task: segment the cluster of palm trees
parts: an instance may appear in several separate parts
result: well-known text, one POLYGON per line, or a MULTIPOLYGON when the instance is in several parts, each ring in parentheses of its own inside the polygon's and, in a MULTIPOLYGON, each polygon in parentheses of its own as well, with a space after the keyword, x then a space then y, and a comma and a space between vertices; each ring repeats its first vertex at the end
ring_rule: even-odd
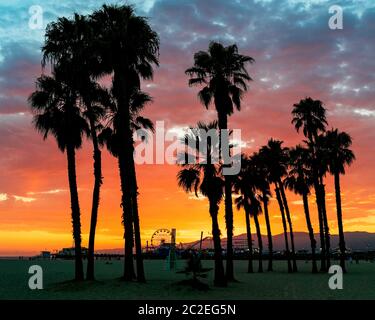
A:
POLYGON ((101 165, 101 148, 104 144, 111 154, 117 158, 122 192, 121 206, 124 229, 125 247, 124 279, 130 281, 136 278, 140 283, 145 281, 140 233, 140 227, 137 197, 138 191, 133 153, 134 149, 133 132, 138 128, 153 129, 153 123, 148 119, 141 116, 140 112, 151 99, 149 95, 141 90, 141 80, 152 79, 154 66, 158 66, 159 50, 159 37, 150 27, 146 18, 137 16, 131 6, 104 5, 88 16, 75 14, 71 19, 62 17, 47 26, 44 45, 42 49, 43 57, 42 64, 44 69, 50 62, 51 70, 50 75, 41 75, 36 82, 36 90, 30 95, 29 100, 34 116, 34 126, 47 138, 50 134, 56 139, 59 149, 67 154, 68 173, 71 201, 71 211, 75 249, 75 280, 84 280, 84 275, 82 259, 80 209, 76 173, 75 151, 81 147, 84 136, 90 137, 93 145, 93 156, 94 180, 88 253, 87 279, 94 280, 94 254, 95 234, 100 198, 100 191, 103 181, 101 165), (110 88, 104 87, 102 79, 112 79, 110 88), (133 262, 133 249, 134 245, 136 254, 136 273, 133 262))
MULTIPOLYGON (((263 272, 262 252, 263 246, 258 216, 264 211, 268 243, 268 271, 273 271, 273 251, 272 234, 268 206, 274 190, 281 215, 285 242, 285 250, 288 272, 297 272, 296 254, 293 231, 292 216, 287 199, 286 188, 301 196, 311 245, 312 257, 312 272, 317 274, 317 242, 314 237, 314 232, 310 217, 309 198, 314 191, 318 214, 320 237, 320 271, 326 272, 330 265, 331 251, 324 182, 327 174, 333 174, 336 196, 337 218, 339 233, 340 264, 345 273, 345 243, 343 227, 340 185, 340 175, 345 173, 345 167, 351 164, 356 158, 350 148, 352 140, 348 134, 335 129, 327 130, 326 110, 321 101, 306 98, 293 105, 292 114, 292 123, 298 132, 302 129, 305 139, 302 144, 289 148, 283 146, 283 141, 271 139, 256 152, 250 155, 241 154, 241 172, 236 176, 223 175, 223 160, 213 164, 210 144, 206 145, 205 155, 208 159, 203 163, 183 163, 177 177, 178 183, 186 192, 190 192, 207 197, 209 204, 209 211, 212 221, 212 231, 215 255, 215 286, 225 286, 228 281, 234 281, 233 256, 233 211, 232 196, 235 195, 235 206, 244 210, 249 252, 248 273, 253 272, 253 254, 250 216, 254 219, 259 250, 259 272, 263 272), (224 198, 227 237, 226 260, 226 271, 224 272, 221 243, 220 238, 221 234, 217 219, 220 203, 224 198)), ((195 140, 199 142, 202 138, 202 132, 214 129, 221 131, 228 129, 227 119, 233 112, 234 108, 240 110, 242 96, 248 87, 248 82, 252 80, 246 70, 246 64, 254 61, 251 57, 240 55, 235 45, 226 47, 218 43, 212 42, 207 52, 197 52, 194 57, 194 66, 185 72, 190 76, 189 84, 203 87, 198 94, 199 100, 208 108, 213 101, 218 120, 209 124, 198 123, 197 128, 191 128, 184 141, 195 140)), ((194 158, 202 150, 196 147, 192 154, 185 156, 194 158)), ((221 139, 221 143, 230 143, 221 139)))
MULTIPOLYGON (((103 146, 117 159, 120 179, 122 217, 124 229, 124 250, 125 256, 123 278, 127 281, 145 281, 142 254, 138 201, 138 189, 134 159, 134 146, 133 133, 140 128, 154 130, 152 121, 141 116, 141 111, 153 99, 141 89, 141 81, 153 79, 153 70, 159 63, 159 37, 151 28, 146 18, 137 16, 131 6, 104 5, 88 16, 76 14, 71 18, 60 18, 48 25, 42 50, 43 55, 42 66, 44 71, 49 65, 51 69, 47 76, 44 72, 36 81, 36 89, 29 97, 35 128, 43 134, 44 139, 51 135, 56 139, 58 147, 67 157, 73 236, 75 244, 75 280, 84 280, 84 274, 82 258, 80 208, 77 182, 75 153, 82 145, 85 136, 91 140, 93 148, 93 171, 94 177, 86 279, 94 280, 94 260, 95 234, 100 202, 100 191, 103 184, 101 154, 103 146), (111 85, 103 85, 110 78, 111 85), (136 265, 134 269, 134 250, 136 265)), ((326 271, 330 263, 330 243, 326 209, 324 180, 328 173, 333 174, 336 191, 337 215, 340 237, 341 265, 345 268, 345 244, 343 231, 340 186, 340 175, 345 173, 345 167, 354 161, 350 135, 336 130, 327 130, 326 111, 320 101, 307 98, 294 105, 292 113, 295 129, 302 130, 306 139, 303 144, 290 149, 284 147, 282 141, 272 139, 257 152, 251 155, 242 155, 240 174, 233 176, 223 174, 224 163, 211 161, 211 152, 213 141, 207 144, 207 162, 203 164, 184 164, 177 177, 179 185, 187 191, 208 197, 215 253, 215 286, 225 286, 228 281, 234 281, 233 252, 233 194, 237 208, 244 208, 249 249, 249 272, 253 272, 251 225, 250 216, 254 218, 259 248, 259 271, 263 272, 262 257, 263 247, 258 216, 264 211, 267 230, 269 255, 267 271, 272 271, 272 236, 268 205, 274 190, 280 209, 284 231, 288 271, 293 272, 297 271, 291 214, 285 190, 289 189, 302 196, 311 243, 313 262, 313 272, 317 272, 316 255, 317 246, 310 218, 308 196, 314 190, 318 211, 321 248, 321 270, 326 271), (226 268, 223 259, 218 219, 219 205, 224 198, 227 237, 226 268)), ((197 128, 191 130, 189 138, 199 143, 201 130, 217 130, 220 137, 217 142, 220 152, 224 144, 229 145, 229 134, 221 135, 228 127, 228 117, 241 108, 241 101, 251 79, 246 68, 254 59, 239 53, 236 45, 225 46, 213 41, 207 51, 197 52, 194 56, 194 65, 185 72, 190 77, 189 85, 202 86, 197 96, 207 109, 213 103, 217 112, 217 120, 208 124, 198 123, 197 128)))

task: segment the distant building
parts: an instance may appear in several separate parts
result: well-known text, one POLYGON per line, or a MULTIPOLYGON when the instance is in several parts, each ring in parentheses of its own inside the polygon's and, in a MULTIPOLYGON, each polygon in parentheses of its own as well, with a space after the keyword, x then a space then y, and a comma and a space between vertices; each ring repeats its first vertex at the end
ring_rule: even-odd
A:
MULTIPOLYGON (((73 247, 69 247, 71 248, 64 248, 58 252, 57 256, 68 257, 74 257, 75 255, 75 248, 73 247)), ((87 254, 88 249, 83 247, 82 248, 82 256, 86 256, 87 254)))
POLYGON ((51 252, 49 251, 41 251, 40 257, 43 259, 51 259, 51 252))

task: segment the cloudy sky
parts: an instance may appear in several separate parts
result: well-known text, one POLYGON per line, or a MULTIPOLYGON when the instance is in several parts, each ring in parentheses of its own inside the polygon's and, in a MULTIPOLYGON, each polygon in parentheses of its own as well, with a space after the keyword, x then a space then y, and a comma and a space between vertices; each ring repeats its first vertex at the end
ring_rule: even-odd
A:
MULTIPOLYGON (((196 99, 197 88, 189 88, 184 70, 192 65, 194 52, 206 49, 212 39, 228 45, 236 42, 241 53, 252 56, 256 61, 248 70, 254 80, 243 101, 242 111, 234 114, 229 121, 230 127, 241 129, 247 152, 254 152, 271 137, 283 140, 286 146, 294 145, 302 140, 290 123, 292 105, 307 96, 322 100, 328 111, 329 126, 347 131, 353 138, 353 146, 357 159, 342 181, 345 230, 361 230, 375 232, 375 146, 375 58, 375 3, 371 1, 280 0, 204 0, 146 0, 126 2, 135 5, 138 14, 148 16, 150 23, 159 34, 161 41, 160 66, 156 71, 154 81, 145 83, 143 88, 153 96, 154 102, 144 113, 154 121, 163 120, 170 129, 176 130, 195 124, 198 120, 215 120, 215 111, 203 108, 196 99), (329 30, 329 7, 335 3, 343 8, 343 30, 329 30)), ((71 16, 73 12, 90 13, 101 5, 103 1, 85 0, 40 1, 36 0, 0 0, 0 254, 21 254, 47 249, 55 249, 72 244, 65 156, 59 152, 52 138, 44 142, 31 126, 31 116, 26 100, 35 87, 35 80, 41 73, 41 48, 46 24, 60 16, 71 16), (29 29, 30 14, 29 10, 32 5, 39 5, 43 10, 43 29, 29 29)), ((138 165, 140 196, 141 222, 145 242, 156 228, 176 227, 179 242, 198 238, 201 230, 208 234, 211 228, 206 201, 184 194, 176 185, 176 167, 172 165, 138 165)), ((115 160, 104 152, 104 181, 98 228, 98 248, 122 247, 122 235, 119 184, 115 160)), ((92 184, 92 148, 87 142, 77 156, 79 189, 82 212, 84 242, 86 246, 89 224, 90 200, 92 184)), ((337 232, 332 177, 327 176, 327 197, 330 225, 333 233, 337 232)), ((295 230, 302 231, 306 229, 300 200, 290 193, 295 230)), ((282 231, 277 206, 273 202, 271 209, 274 234, 282 231)), ((235 212, 235 234, 244 232, 244 213, 235 212)), ((222 218, 221 229, 225 234, 225 226, 222 218)), ((314 212, 314 229, 318 231, 314 212)), ((121 3, 121 1, 108 1, 105 3, 121 3)))

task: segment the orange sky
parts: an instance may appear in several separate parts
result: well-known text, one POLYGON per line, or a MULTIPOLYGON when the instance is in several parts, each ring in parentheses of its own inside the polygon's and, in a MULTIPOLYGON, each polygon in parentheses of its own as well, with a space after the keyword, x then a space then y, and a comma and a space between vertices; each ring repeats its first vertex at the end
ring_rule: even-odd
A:
MULTIPOLYGON (((351 134, 357 159, 342 180, 344 226, 346 231, 364 231, 375 232, 375 145, 375 119, 374 42, 368 40, 374 33, 375 12, 370 2, 346 1, 344 29, 337 31, 327 29, 328 10, 324 4, 315 3, 304 7, 296 1, 248 1, 244 3, 216 0, 214 6, 208 1, 180 1, 160 0, 151 2, 146 6, 139 4, 137 10, 148 17, 161 39, 160 66, 156 71, 154 82, 144 83, 143 89, 153 96, 155 102, 146 108, 145 115, 154 121, 164 120, 168 129, 176 130, 203 121, 215 120, 217 114, 212 110, 206 111, 196 98, 197 88, 189 88, 184 70, 192 65, 194 52, 207 49, 210 39, 219 40, 226 44, 237 43, 241 53, 252 56, 257 62, 248 69, 254 80, 243 101, 241 112, 236 112, 229 121, 230 128, 242 129, 242 139, 246 144, 246 153, 254 152, 271 137, 284 140, 287 147, 302 142, 303 137, 297 134, 291 124, 291 110, 294 103, 307 96, 322 100, 328 111, 329 127, 336 127, 351 134)), ((68 186, 65 155, 59 152, 52 138, 44 142, 31 126, 31 117, 26 100, 34 88, 35 79, 40 73, 41 48, 44 30, 29 30, 25 21, 28 0, 7 5, 0 4, 0 28, 4 30, 0 39, 0 255, 17 255, 35 253, 43 249, 54 250, 72 244, 68 186)), ((177 228, 177 243, 198 239, 202 230, 206 236, 211 231, 206 199, 198 199, 178 189, 176 181, 177 166, 172 165, 139 165, 138 169, 140 213, 143 243, 149 239, 156 228, 177 228)), ((104 150, 103 169, 104 180, 97 232, 97 249, 123 247, 118 173, 115 160, 104 150)), ((78 183, 82 213, 83 245, 87 246, 92 184, 92 149, 89 142, 77 154, 78 183)), ((89 1, 83 5, 68 0, 63 2, 45 1, 46 23, 58 15, 71 15, 74 10, 85 13, 100 5, 96 0, 89 1)), ((301 199, 288 193, 295 231, 306 231, 301 199)), ((327 176, 327 203, 331 233, 337 233, 332 176, 327 176)), ((272 230, 274 234, 282 232, 281 218, 275 201, 271 201, 272 230)), ((235 234, 244 233, 244 213, 235 211, 235 234)), ((311 199, 314 230, 318 233, 316 209, 311 199)), ((224 214, 221 208, 220 228, 225 236, 224 214)), ((265 234, 264 218, 261 217, 262 230, 265 234)))

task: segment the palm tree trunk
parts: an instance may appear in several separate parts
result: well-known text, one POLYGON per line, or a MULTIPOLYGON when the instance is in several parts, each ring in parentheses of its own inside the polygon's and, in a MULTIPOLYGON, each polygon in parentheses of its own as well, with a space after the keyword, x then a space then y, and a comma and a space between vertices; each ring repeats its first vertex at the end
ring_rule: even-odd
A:
POLYGON ((246 230, 247 236, 247 242, 249 251, 248 262, 248 273, 253 273, 253 256, 252 237, 251 230, 250 215, 249 211, 245 209, 246 230))
POLYGON ((311 244, 312 256, 312 273, 317 273, 318 271, 317 267, 315 251, 316 251, 316 241, 314 237, 314 233, 310 217, 309 206, 308 201, 308 197, 307 193, 303 193, 302 198, 303 196, 303 201, 305 216, 308 230, 311 244))
POLYGON ((268 266, 267 271, 273 271, 273 241, 272 237, 271 226, 269 217, 268 206, 268 201, 267 196, 265 192, 263 192, 263 200, 264 212, 267 230, 268 244, 269 253, 268 266))
POLYGON ((93 144, 94 174, 94 185, 92 199, 92 204, 91 217, 89 239, 88 251, 87 262, 87 274, 86 276, 87 280, 94 280, 94 253, 95 237, 100 196, 100 188, 102 184, 102 179, 101 156, 101 152, 99 148, 95 126, 94 120, 90 118, 90 127, 93 144))
POLYGON ((71 201, 71 205, 73 232, 73 236, 75 244, 75 280, 80 281, 84 279, 81 243, 81 231, 80 212, 78 192, 76 177, 75 152, 75 148, 69 145, 68 144, 67 149, 68 174, 70 193, 71 201))
POLYGON ((120 67, 114 71, 114 81, 113 85, 117 95, 119 124, 117 130, 122 142, 119 147, 118 155, 122 196, 123 221, 125 229, 125 242, 124 281, 130 281, 135 278, 135 275, 133 259, 134 235, 133 224, 133 214, 132 193, 134 193, 134 181, 131 176, 133 156, 132 132, 130 126, 130 94, 129 89, 131 86, 130 79, 123 75, 128 75, 130 74, 129 70, 124 70, 120 67))
POLYGON ((343 225, 342 212, 341 198, 340 181, 340 176, 338 172, 337 171, 334 175, 335 187, 336 204, 337 212, 337 216, 339 232, 339 237, 340 259, 340 265, 344 273, 346 273, 347 272, 346 267, 345 260, 346 262, 346 247, 345 242, 343 225))
POLYGON ((321 260, 320 271, 325 272, 327 271, 326 258, 326 253, 325 255, 326 249, 325 241, 324 228, 324 221, 321 206, 321 198, 319 185, 318 181, 314 177, 314 188, 316 200, 317 209, 318 209, 319 230, 320 240, 321 255, 321 260))
POLYGON ((313 182, 317 208, 318 212, 319 228, 320 241, 321 255, 321 260, 320 271, 327 272, 326 257, 326 247, 324 230, 324 216, 322 206, 321 194, 319 180, 319 162, 316 155, 316 142, 318 138, 316 133, 314 134, 309 131, 308 137, 310 142, 312 146, 312 158, 313 156, 312 168, 313 182))
POLYGON ((133 184, 132 185, 132 204, 133 214, 134 232, 135 240, 136 254, 136 258, 137 278, 138 282, 146 282, 145 278, 143 260, 141 240, 140 231, 140 226, 138 208, 138 200, 137 198, 138 194, 138 190, 135 167, 134 160, 132 156, 132 169, 131 171, 133 184))
POLYGON ((330 265, 330 235, 328 222, 326 208, 325 185, 324 187, 322 176, 321 178, 320 176, 320 181, 321 199, 321 203, 322 213, 324 225, 325 240, 326 248, 326 255, 327 269, 329 269, 330 265))
MULTIPOLYGON (((226 265, 226 276, 228 281, 234 281, 233 251, 233 216, 232 193, 232 183, 231 176, 227 175, 224 175, 225 191, 225 217, 227 236, 227 242, 226 265)), ((218 113, 219 137, 219 156, 222 160, 222 145, 224 138, 227 140, 227 135, 222 136, 221 130, 227 130, 227 115, 224 113, 218 113)), ((224 141, 224 145, 225 144, 229 146, 229 141, 228 141, 224 141)))
POLYGON ((288 268, 288 272, 291 273, 293 272, 291 263, 290 259, 290 255, 288 239, 288 234, 286 221, 283 203, 282 200, 279 189, 277 186, 277 184, 275 184, 275 191, 277 199, 279 205, 282 218, 283 229, 284 231, 284 236, 286 251, 286 255, 288 268))
POLYGON ((214 285, 218 287, 222 287, 226 286, 226 281, 223 262, 221 242, 220 235, 220 231, 217 216, 218 216, 219 206, 215 202, 210 200, 210 213, 212 221, 212 233, 214 245, 214 256, 215 262, 214 281, 214 285))
POLYGON ((285 207, 286 215, 289 227, 291 242, 292 255, 293 267, 293 272, 297 272, 298 271, 297 267, 295 250, 294 239, 294 235, 292 225, 291 217, 289 208, 285 192, 283 184, 281 180, 279 182, 279 187, 284 206, 285 207))
POLYGON ((258 272, 262 273, 263 271, 262 257, 263 249, 262 237, 259 223, 258 214, 254 213, 254 219, 256 227, 257 236, 258 240, 259 252, 259 263, 258 272))
POLYGON ((133 260, 133 249, 134 239, 132 215, 131 200, 129 189, 127 185, 126 181, 128 181, 126 173, 126 165, 124 159, 125 156, 121 150, 118 156, 119 161, 120 181, 121 186, 122 196, 121 206, 123 211, 122 216, 124 228, 124 236, 125 240, 124 253, 124 273, 123 277, 125 281, 129 281, 133 280, 135 274, 133 260))

